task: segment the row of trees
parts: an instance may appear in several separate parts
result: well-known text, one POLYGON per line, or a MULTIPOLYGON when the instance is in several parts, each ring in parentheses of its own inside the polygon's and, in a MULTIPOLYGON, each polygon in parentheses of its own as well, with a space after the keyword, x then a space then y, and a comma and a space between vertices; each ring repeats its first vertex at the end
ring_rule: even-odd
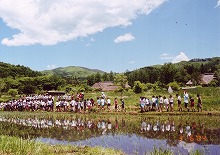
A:
POLYGON ((44 91, 51 90, 55 90, 59 89, 59 87, 66 85, 66 81, 62 78, 57 76, 39 76, 35 77, 21 77, 15 78, 9 77, 0 79, 0 92, 7 92, 10 90, 15 89, 20 94, 32 94, 44 91))
POLYGON ((195 84, 200 84, 201 82, 201 75, 204 73, 215 73, 215 77, 216 77, 215 81, 216 85, 220 85, 220 63, 218 62, 216 66, 216 63, 210 66, 210 63, 206 65, 203 64, 199 65, 187 64, 179 66, 175 64, 169 63, 164 64, 160 67, 147 67, 143 68, 130 72, 129 71, 124 74, 128 77, 128 81, 129 85, 133 87, 135 81, 139 81, 142 83, 154 83, 158 81, 163 85, 167 85, 167 84, 175 81, 180 84, 183 85, 190 80, 194 81, 195 84))
POLYGON ((15 78, 18 77, 32 77, 41 76, 42 74, 40 72, 31 70, 29 67, 21 66, 23 65, 13 65, 6 63, 0 62, 0 78, 4 78, 11 77, 15 78))
POLYGON ((113 81, 120 86, 118 91, 122 92, 125 88, 125 84, 128 83, 132 87, 135 92, 139 92, 140 90, 157 89, 157 87, 165 88, 169 85, 173 85, 177 90, 180 85, 184 85, 187 81, 192 80, 199 85, 201 78, 201 74, 206 73, 215 73, 215 80, 211 81, 212 86, 220 86, 220 58, 213 58, 206 61, 196 62, 198 60, 194 60, 190 62, 182 62, 177 64, 167 63, 163 65, 159 66, 146 67, 132 71, 127 71, 123 74, 119 74, 111 72, 102 74, 98 72, 97 73, 86 78, 82 78, 74 76, 63 77, 54 75, 42 75, 42 73, 34 71, 27 67, 16 65, 18 66, 2 63, 0 63, 0 93, 6 93, 10 91, 11 94, 16 94, 16 90, 20 94, 32 94, 42 92, 49 90, 61 90, 65 91, 69 93, 79 91, 84 91, 91 90, 91 87, 94 83, 104 81, 113 81))

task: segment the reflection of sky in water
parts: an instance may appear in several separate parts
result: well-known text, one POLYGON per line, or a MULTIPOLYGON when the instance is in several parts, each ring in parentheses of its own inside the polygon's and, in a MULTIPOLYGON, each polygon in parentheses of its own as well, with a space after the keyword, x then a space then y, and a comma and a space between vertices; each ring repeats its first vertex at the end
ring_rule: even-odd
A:
MULTIPOLYGON (((44 138, 37 138, 37 141, 41 141, 45 143, 54 144, 62 144, 97 146, 108 147, 116 149, 119 149, 128 154, 144 154, 148 151, 153 151, 154 147, 166 149, 171 149, 176 154, 186 154, 197 149, 208 155, 217 155, 220 151, 220 145, 207 145, 210 144, 219 144, 219 136, 220 128, 215 128, 213 129, 207 125, 207 129, 202 123, 191 121, 185 123, 183 122, 175 122, 174 118, 162 121, 154 119, 143 119, 141 123, 133 126, 133 122, 126 121, 123 119, 100 119, 96 120, 83 118, 65 119, 57 119, 55 120, 49 119, 27 118, 29 119, 9 118, 0 117, 0 122, 6 122, 10 124, 15 124, 29 127, 33 127, 40 130, 42 129, 46 131, 50 130, 54 128, 60 134, 53 134, 50 132, 45 132, 49 134, 38 133, 35 137, 46 137, 44 138), (99 137, 88 138, 93 136, 97 136, 99 137), (89 139, 84 140, 78 140, 87 138, 89 139), (45 138, 50 136, 54 138, 45 138), (127 133, 134 133, 132 134, 125 134, 127 133), (61 137, 57 135, 63 135, 61 137)), ((12 129, 16 126, 4 126, 12 129)), ((216 120, 214 117, 212 120, 216 120)))
POLYGON ((202 150, 203 153, 207 155, 218 155, 220 151, 220 146, 216 145, 206 145, 202 146, 195 143, 188 143, 181 141, 178 145, 177 147, 171 147, 166 144, 166 140, 164 140, 150 139, 138 136, 134 134, 130 135, 115 135, 109 134, 107 135, 103 135, 99 137, 92 138, 85 140, 83 140, 76 142, 60 141, 55 139, 43 138, 37 138, 36 141, 40 141, 45 143, 54 144, 67 144, 83 146, 85 145, 94 146, 99 146, 117 149, 121 150, 126 153, 129 154, 137 154, 137 153, 141 155, 146 153, 148 151, 152 151, 155 147, 159 148, 160 147, 165 149, 166 148, 170 149, 176 154, 187 154, 191 151, 197 149, 202 150))

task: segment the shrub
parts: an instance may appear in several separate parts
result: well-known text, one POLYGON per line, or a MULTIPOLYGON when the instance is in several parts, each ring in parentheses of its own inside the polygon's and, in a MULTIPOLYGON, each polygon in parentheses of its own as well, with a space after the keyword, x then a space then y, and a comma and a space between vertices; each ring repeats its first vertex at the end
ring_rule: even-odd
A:
POLYGON ((213 87, 217 87, 218 85, 218 81, 215 79, 213 79, 209 84, 209 86, 213 87))
POLYGON ((172 82, 166 85, 169 87, 170 86, 173 90, 177 91, 181 89, 180 88, 179 84, 175 81, 173 82, 172 82))
POLYGON ((134 84, 133 91, 136 93, 142 93, 143 87, 141 82, 139 81, 135 81, 134 84))
POLYGON ((12 96, 12 97, 16 97, 14 96, 18 95, 18 90, 16 89, 9 89, 8 92, 8 94, 12 96))

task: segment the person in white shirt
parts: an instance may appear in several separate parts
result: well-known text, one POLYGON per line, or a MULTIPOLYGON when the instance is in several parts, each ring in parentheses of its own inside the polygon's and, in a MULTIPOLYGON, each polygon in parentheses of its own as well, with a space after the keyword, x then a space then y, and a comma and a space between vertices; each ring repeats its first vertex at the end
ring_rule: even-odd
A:
POLYGON ((107 98, 107 108, 109 112, 110 110, 111 102, 110 98, 107 98))
POLYGON ((73 98, 71 102, 70 101, 71 111, 74 111, 75 104, 75 100, 73 98))
POLYGON ((170 95, 169 101, 170 105, 170 109, 172 113, 173 111, 174 97, 173 99, 172 95, 170 95))
POLYGON ((167 99, 164 95, 164 100, 165 108, 167 111, 168 113, 169 107, 169 102, 168 97, 167 99))
POLYGON ((185 107, 187 110, 188 112, 189 110, 188 106, 189 100, 189 96, 186 90, 184 92, 184 103, 185 107))
POLYGON ((181 99, 182 100, 180 95, 176 94, 178 106, 178 110, 181 111, 182 111, 181 103, 181 99))
POLYGON ((101 100, 101 104, 102 110, 104 110, 105 102, 104 98, 102 96, 101 100))
POLYGON ((163 97, 159 95, 159 111, 162 112, 163 106, 163 101, 164 103, 163 97))

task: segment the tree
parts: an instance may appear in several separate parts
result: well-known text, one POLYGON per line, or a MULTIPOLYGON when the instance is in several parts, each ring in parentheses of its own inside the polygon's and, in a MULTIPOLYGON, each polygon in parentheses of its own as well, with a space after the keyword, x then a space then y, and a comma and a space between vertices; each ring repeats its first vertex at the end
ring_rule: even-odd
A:
POLYGON ((110 71, 109 75, 109 79, 110 81, 114 81, 114 75, 113 71, 110 71))
POLYGON ((6 84, 1 78, 0 81, 0 96, 1 98, 2 91, 6 86, 6 84))
POLYGON ((191 74, 191 77, 196 83, 197 84, 201 82, 201 73, 199 72, 195 72, 191 74))
POLYGON ((109 75, 105 72, 102 76, 103 81, 109 81, 109 75))
POLYGON ((174 81, 174 78, 177 71, 174 64, 170 63, 166 63, 168 64, 164 64, 161 68, 160 80, 163 84, 167 84, 174 81))
POLYGON ((220 67, 219 65, 219 69, 215 71, 215 74, 214 74, 216 78, 217 82, 218 80, 217 85, 220 86, 220 67))
POLYGON ((94 80, 95 83, 100 82, 101 82, 101 75, 98 71, 95 75, 94 80))
POLYGON ((135 81, 134 84, 133 91, 136 93, 142 93, 143 87, 142 83, 139 81, 135 81))
POLYGON ((95 82, 95 75, 93 74, 94 75, 87 76, 87 85, 92 86, 95 82))
POLYGON ((9 89, 8 92, 8 94, 12 96, 12 97, 16 97, 14 96, 18 95, 18 90, 16 89, 9 89))
POLYGON ((117 74, 114 79, 114 83, 120 86, 120 89, 119 89, 121 93, 121 98, 124 90, 125 90, 127 82, 128 82, 127 77, 126 75, 122 74, 117 74))
POLYGON ((218 81, 215 79, 213 79, 209 84, 209 86, 214 87, 216 87, 218 85, 218 81))

